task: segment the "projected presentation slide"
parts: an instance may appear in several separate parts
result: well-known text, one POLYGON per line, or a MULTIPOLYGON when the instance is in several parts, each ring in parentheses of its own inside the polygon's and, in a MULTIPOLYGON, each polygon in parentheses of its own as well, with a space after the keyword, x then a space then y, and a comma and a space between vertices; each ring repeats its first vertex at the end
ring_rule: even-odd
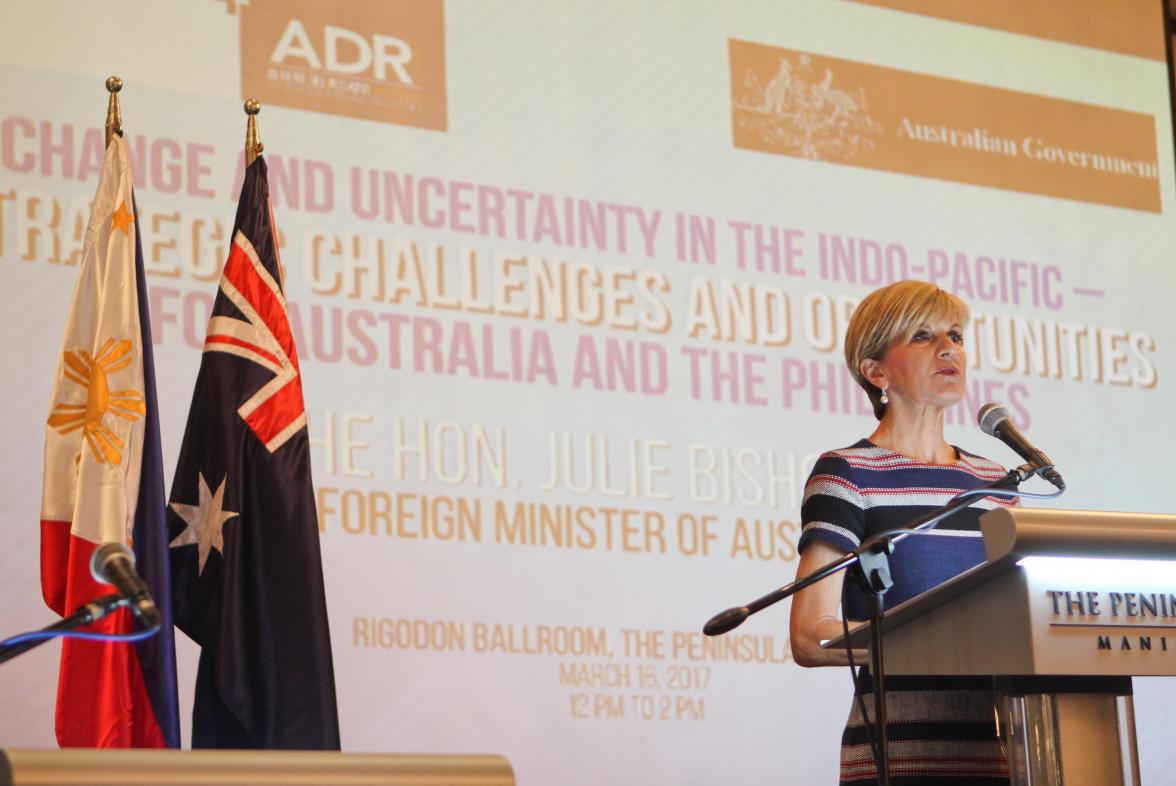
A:
MULTIPOLYGON (((1 475, 8 516, 0 535, 5 635, 52 621, 39 589, 42 459, 51 408, 94 401, 90 377, 56 385, 65 325, 105 148, 106 77, 117 74, 145 273, 166 488, 173 478, 226 259, 245 170, 245 98, 257 98, 283 294, 300 373, 344 751, 503 754, 523 784, 831 784, 853 686, 846 669, 803 669, 791 661, 786 602, 713 639, 701 627, 715 612, 753 600, 795 577, 804 481, 822 452, 851 445, 876 428, 870 403, 847 371, 841 347, 850 313, 868 292, 903 278, 929 281, 968 303, 966 396, 946 414, 948 442, 1011 468, 1022 460, 976 427, 977 410, 997 401, 1063 472, 1069 489, 1051 508, 1167 512, 1176 509, 1168 465, 1176 347, 1176 198, 1164 10, 1160 2, 921 2, 917 0, 743 0, 733 3, 228 0, 17 2, 0 10, 0 302, 5 319, 1 475)), ((59 647, 52 644, 0 668, 4 744, 53 747, 59 647)), ((1160 679, 1136 680, 1136 711, 1145 776, 1170 759, 1172 688, 1160 679)), ((203 548, 201 565, 231 559, 241 491, 231 478, 200 478, 221 506, 221 541, 203 548)), ((182 727, 186 745, 199 649, 177 633, 182 727)), ((85 428, 117 427, 120 415, 93 404, 85 428)), ((101 378, 111 392, 130 389, 113 369, 101 378)))

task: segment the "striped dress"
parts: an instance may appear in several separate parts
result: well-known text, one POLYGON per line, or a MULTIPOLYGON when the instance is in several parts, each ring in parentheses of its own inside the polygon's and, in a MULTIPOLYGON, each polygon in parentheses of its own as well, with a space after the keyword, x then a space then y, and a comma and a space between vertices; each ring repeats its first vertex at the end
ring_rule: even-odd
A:
MULTIPOLYGON (((904 526, 932 508, 944 504, 959 491, 983 486, 1004 476, 1005 470, 998 464, 956 448, 959 460, 953 465, 928 465, 862 440, 852 446, 822 454, 807 481, 802 509, 803 530, 798 546, 801 551, 816 539, 847 551, 857 547, 873 533, 904 526)), ((955 786, 1008 786, 1008 764, 996 734, 992 684, 989 678, 943 677, 887 677, 891 780, 892 786, 927 786, 940 783, 955 786)), ((977 520, 984 511, 1013 502, 987 496, 942 521, 934 530, 899 541, 889 562, 894 585, 883 598, 889 609, 984 561, 984 553, 977 520)), ((841 785, 861 786, 878 782, 866 728, 855 700, 841 742, 841 785)), ((865 596, 854 581, 849 578, 848 618, 865 619, 865 596)), ((868 694, 873 689, 868 673, 858 680, 857 693, 868 694)), ((865 702, 872 721, 873 706, 867 694, 865 702)))

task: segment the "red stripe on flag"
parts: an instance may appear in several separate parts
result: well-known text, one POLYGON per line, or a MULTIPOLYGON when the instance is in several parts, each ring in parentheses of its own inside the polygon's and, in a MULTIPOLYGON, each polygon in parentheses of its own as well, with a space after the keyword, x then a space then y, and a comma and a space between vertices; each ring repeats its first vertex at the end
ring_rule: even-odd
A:
POLYGON ((59 615, 64 616, 66 607, 66 592, 68 577, 66 569, 70 552, 71 522, 41 519, 41 580, 43 597, 47 606, 59 615))
POLYGON ((225 344, 243 347, 260 356, 265 358, 275 365, 281 366, 280 359, 256 345, 230 336, 219 334, 211 334, 206 337, 205 345, 212 344, 225 344))
POLYGON ((304 410, 303 397, 299 377, 295 377, 275 393, 245 419, 250 428, 255 432, 263 444, 267 444, 302 414, 304 410))
POLYGON ((285 306, 255 270, 252 262, 240 246, 234 244, 224 270, 224 275, 251 305, 272 333, 296 370, 298 367, 297 356, 285 306))
MULTIPOLYGON (((133 644, 122 642, 99 642, 65 639, 63 643, 56 710, 56 736, 61 747, 167 747, 148 695, 138 654, 133 644)), ((63 607, 71 612, 94 598, 113 592, 112 586, 95 582, 90 573, 90 562, 97 544, 69 533, 69 522, 42 520, 43 589, 49 602, 46 575, 60 590, 63 607), (61 561, 46 565, 45 543, 61 561)), ((129 610, 122 609, 84 630, 106 633, 128 633, 135 629, 129 610)))

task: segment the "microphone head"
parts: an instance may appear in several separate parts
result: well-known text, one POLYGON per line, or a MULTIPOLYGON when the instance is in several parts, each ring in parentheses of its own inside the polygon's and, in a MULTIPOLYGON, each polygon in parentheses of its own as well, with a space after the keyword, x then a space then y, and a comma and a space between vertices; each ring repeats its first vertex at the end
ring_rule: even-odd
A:
POLYGON ((1003 423, 1011 418, 1009 410, 1003 405, 996 403, 988 403, 979 410, 977 417, 977 421, 981 430, 987 435, 992 436, 996 436, 996 430, 1003 423))
POLYGON ((126 544, 119 542, 108 542, 100 546, 94 551, 90 563, 90 572, 95 581, 102 583, 111 583, 107 576, 107 566, 113 560, 121 558, 129 560, 132 568, 135 564, 135 556, 133 552, 126 544))
POLYGON ((734 607, 721 612, 710 619, 704 627, 703 631, 708 636, 714 636, 723 634, 739 626, 746 620, 750 613, 748 607, 734 607))

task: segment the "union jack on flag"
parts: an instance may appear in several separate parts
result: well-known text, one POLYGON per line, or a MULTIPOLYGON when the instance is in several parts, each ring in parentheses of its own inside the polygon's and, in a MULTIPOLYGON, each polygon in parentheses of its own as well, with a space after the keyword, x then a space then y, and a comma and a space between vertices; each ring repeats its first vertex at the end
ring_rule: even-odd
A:
POLYGON ((220 291, 236 308, 244 318, 213 315, 204 347, 204 352, 223 352, 244 358, 272 372, 274 377, 238 408, 238 413, 272 454, 307 424, 296 351, 282 291, 278 283, 262 263, 255 249, 243 232, 237 231, 220 283, 220 291))

